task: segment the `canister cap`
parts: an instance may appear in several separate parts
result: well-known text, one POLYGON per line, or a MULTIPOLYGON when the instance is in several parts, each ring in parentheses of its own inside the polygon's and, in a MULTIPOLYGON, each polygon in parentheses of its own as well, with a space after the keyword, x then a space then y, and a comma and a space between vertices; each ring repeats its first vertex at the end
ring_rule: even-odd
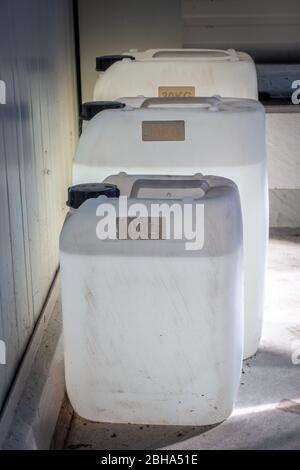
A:
POLYGON ((88 184, 81 184, 73 186, 68 189, 68 199, 67 204, 70 208, 77 209, 87 200, 92 198, 96 198, 102 195, 111 198, 119 198, 120 192, 117 186, 112 184, 100 183, 90 183, 88 184))
POLYGON ((83 120, 87 121, 91 120, 94 116, 101 112, 105 110, 112 109, 121 109, 125 107, 125 104, 117 101, 97 101, 93 102, 88 102, 81 105, 80 115, 80 119, 83 120))
POLYGON ((116 62, 125 59, 135 60, 135 57, 130 55, 108 55, 104 56, 101 56, 96 58, 96 71, 102 72, 105 71, 112 65, 116 62))

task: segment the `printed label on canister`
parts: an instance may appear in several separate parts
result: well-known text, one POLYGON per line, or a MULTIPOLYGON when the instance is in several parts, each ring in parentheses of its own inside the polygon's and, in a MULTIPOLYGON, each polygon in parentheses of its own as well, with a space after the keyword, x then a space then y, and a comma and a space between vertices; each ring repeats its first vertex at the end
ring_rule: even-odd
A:
POLYGON ((158 96, 167 98, 168 97, 195 97, 195 87, 193 86, 160 86, 158 89, 158 96))
POLYGON ((116 221, 117 231, 117 240, 166 240, 166 222, 165 218, 161 217, 117 217, 116 221))
POLYGON ((185 141, 185 121, 181 120, 181 121, 175 120, 177 121, 142 121, 142 141, 185 141))

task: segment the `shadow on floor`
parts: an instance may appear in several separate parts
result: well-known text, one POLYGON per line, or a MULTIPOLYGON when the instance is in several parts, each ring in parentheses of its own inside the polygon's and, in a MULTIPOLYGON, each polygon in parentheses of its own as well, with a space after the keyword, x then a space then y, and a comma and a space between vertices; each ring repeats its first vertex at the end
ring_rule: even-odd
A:
MULTIPOLYGON (((76 415, 66 397, 58 422, 56 433, 52 445, 52 449, 81 450, 154 450, 172 446, 196 437, 205 438, 210 431, 220 433, 223 427, 222 423, 212 426, 159 426, 101 423, 96 423, 85 420, 76 415)), ((257 354, 243 363, 243 373, 241 378, 240 401, 238 408, 245 406, 254 406, 263 394, 265 403, 280 402, 286 391, 286 381, 290 376, 292 371, 296 372, 287 351, 275 351, 261 348, 257 354), (274 372, 275 368, 279 370, 280 374, 274 372)), ((282 411, 294 411, 285 408, 281 407, 282 411)), ((296 413, 299 414, 299 406, 296 413)))
POLYGON ((70 403, 66 401, 59 419, 60 427, 62 421, 66 421, 66 416, 71 417, 68 428, 68 434, 57 440, 57 434, 51 449, 82 450, 154 450, 172 445, 202 434, 216 427, 216 425, 199 427, 195 426, 162 426, 96 423, 84 420, 73 412, 70 403))
POLYGON ((73 445, 66 444, 66 449, 76 449, 119 450, 123 449, 134 450, 153 450, 169 446, 183 441, 192 437, 198 436, 213 428, 213 426, 198 427, 164 426, 134 425, 102 424, 86 422, 78 417, 76 417, 76 426, 82 428, 77 437, 80 438, 78 443, 74 443, 74 439, 71 439, 73 445))
POLYGON ((268 275, 267 304, 263 336, 260 349, 254 357, 244 361, 240 390, 233 415, 221 425, 208 427, 142 426, 130 425, 98 424, 85 421, 78 417, 68 405, 62 408, 52 448, 59 449, 136 450, 140 449, 147 450, 164 448, 183 449, 300 449, 299 431, 300 427, 299 366, 292 362, 292 358, 300 337, 299 317, 300 295, 299 285, 300 253, 300 237, 282 230, 270 242, 268 275))

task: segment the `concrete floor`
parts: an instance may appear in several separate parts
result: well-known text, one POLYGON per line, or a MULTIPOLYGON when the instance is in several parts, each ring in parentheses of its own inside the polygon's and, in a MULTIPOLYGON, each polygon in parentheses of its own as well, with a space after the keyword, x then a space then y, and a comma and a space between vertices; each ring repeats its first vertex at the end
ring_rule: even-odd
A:
POLYGON ((267 297, 263 336, 259 351, 255 357, 244 362, 240 391, 234 412, 228 420, 217 426, 204 428, 190 427, 144 426, 103 424, 96 424, 84 421, 75 415, 67 402, 62 410, 53 443, 53 448, 110 450, 115 449, 175 449, 179 450, 192 449, 300 449, 300 366, 292 363, 292 354, 297 360, 297 349, 300 363, 300 236, 286 232, 280 235, 273 235, 270 241, 267 286, 267 297))

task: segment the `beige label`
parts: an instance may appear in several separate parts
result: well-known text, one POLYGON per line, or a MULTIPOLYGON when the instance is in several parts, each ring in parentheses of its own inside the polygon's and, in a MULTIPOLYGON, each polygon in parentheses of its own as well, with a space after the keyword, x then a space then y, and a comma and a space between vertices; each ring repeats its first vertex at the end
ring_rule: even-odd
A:
POLYGON ((142 137, 143 141, 185 141, 185 121, 142 121, 142 137))
POLYGON ((135 217, 137 218, 129 217, 117 217, 116 221, 117 229, 117 239, 122 240, 166 240, 166 222, 165 218, 159 217, 135 217))
POLYGON ((158 96, 167 98, 168 97, 195 97, 195 87, 191 86, 184 86, 180 87, 172 86, 160 86, 158 90, 158 96))

